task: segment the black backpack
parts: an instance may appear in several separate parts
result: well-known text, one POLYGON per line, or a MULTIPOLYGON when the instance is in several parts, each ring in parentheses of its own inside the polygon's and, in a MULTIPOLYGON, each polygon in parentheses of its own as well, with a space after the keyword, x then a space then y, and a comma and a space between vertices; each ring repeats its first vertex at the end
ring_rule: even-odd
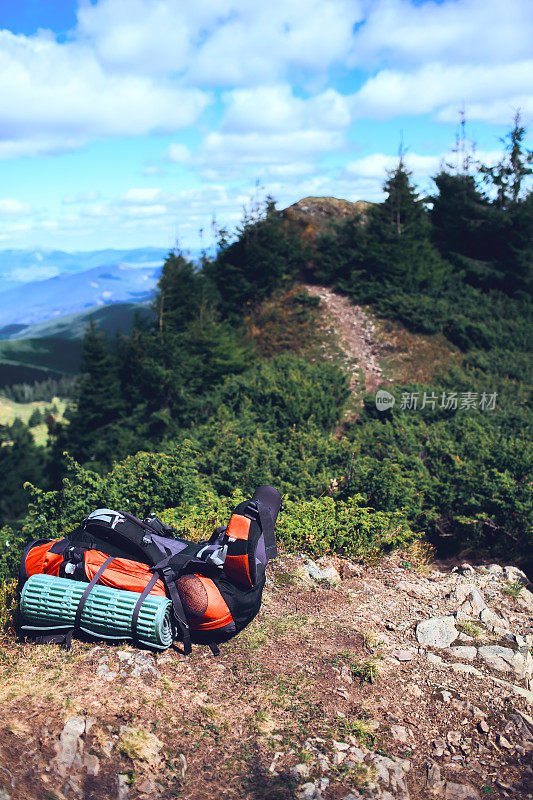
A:
MULTIPOLYGON (((36 641, 70 642, 71 636, 79 627, 82 611, 89 594, 115 559, 125 559, 134 580, 140 580, 143 587, 133 613, 131 638, 138 643, 136 624, 142 603, 158 581, 162 581, 167 595, 171 601, 176 637, 182 639, 185 653, 191 652, 191 642, 207 644, 218 654, 218 643, 228 640, 249 624, 259 611, 265 579, 265 569, 268 562, 277 555, 274 528, 281 505, 281 495, 272 486, 260 486, 251 499, 238 505, 233 512, 227 526, 217 528, 208 541, 194 542, 179 537, 176 531, 153 515, 141 520, 128 513, 107 509, 98 509, 89 515, 81 525, 60 540, 32 542, 23 553, 20 568, 20 587, 32 573, 44 572, 88 583, 79 603, 74 624, 70 630, 44 632, 28 625, 21 626, 24 633, 36 635, 36 641), (94 552, 108 556, 89 580, 89 559, 94 552)), ((116 588, 131 589, 131 583, 124 578, 124 585, 114 582, 116 588)))

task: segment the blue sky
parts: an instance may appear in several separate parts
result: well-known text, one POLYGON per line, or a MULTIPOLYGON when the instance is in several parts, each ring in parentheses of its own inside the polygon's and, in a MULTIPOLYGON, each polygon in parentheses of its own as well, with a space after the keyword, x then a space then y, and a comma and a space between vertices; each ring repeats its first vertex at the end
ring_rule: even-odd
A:
POLYGON ((281 208, 309 195, 379 200, 386 169, 395 163, 401 136, 407 149, 406 159, 421 190, 427 191, 442 159, 451 157, 460 107, 466 110, 468 138, 484 161, 494 161, 517 107, 529 128, 533 121, 533 4, 528 0, 446 0, 435 2, 403 0, 270 0, 269 5, 250 0, 80 0, 0 0, 0 248, 46 247, 68 250, 154 246, 192 248, 212 242, 211 221, 232 228, 253 196, 271 193, 281 208))

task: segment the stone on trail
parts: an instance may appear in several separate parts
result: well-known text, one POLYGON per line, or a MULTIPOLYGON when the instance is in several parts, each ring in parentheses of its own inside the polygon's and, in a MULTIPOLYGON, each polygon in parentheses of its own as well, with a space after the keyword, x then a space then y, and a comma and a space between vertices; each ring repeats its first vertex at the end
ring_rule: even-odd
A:
POLYGON ((394 738, 402 743, 407 743, 409 738, 409 734, 407 730, 404 726, 398 725, 391 725, 391 732, 394 738))
POLYGON ((336 568, 329 560, 322 557, 316 562, 311 559, 307 559, 304 564, 300 565, 296 571, 296 575, 306 583, 321 582, 327 583, 330 586, 336 586, 341 582, 341 578, 336 568))
POLYGON ((426 788, 430 791, 441 794, 445 783, 441 777, 441 771, 439 767, 436 763, 432 762, 427 766, 426 788))
POLYGON ((83 749, 83 744, 79 742, 80 737, 84 734, 86 725, 85 718, 79 715, 73 715, 66 722, 61 732, 59 741, 56 745, 56 756, 54 760, 54 766, 61 777, 66 778, 71 769, 81 766, 81 759, 78 751, 83 749))
POLYGON ((530 582, 527 576, 523 571, 518 568, 514 566, 507 566, 503 569, 506 580, 513 582, 519 581, 525 586, 529 586, 530 582))
POLYGON ((480 800, 480 796, 476 789, 470 786, 450 782, 446 782, 445 787, 445 795, 444 793, 445 800, 480 800))
POLYGON ((507 627, 507 623, 504 619, 497 616, 498 615, 486 606, 480 613, 480 621, 489 626, 502 627, 507 627))
POLYGON ((477 653, 477 649, 473 646, 466 646, 456 646, 450 647, 450 653, 455 656, 463 659, 469 661, 473 661, 476 657, 477 653))
POLYGON ((450 594, 450 599, 459 606, 457 612, 458 616, 471 616, 478 617, 486 606, 486 603, 483 595, 474 583, 459 583, 450 594))
POLYGON ((409 661, 413 659, 414 653, 409 650, 400 649, 396 649, 392 651, 392 656, 398 660, 402 662, 409 661))
POLYGON ((517 598, 517 602, 521 607, 526 609, 530 614, 533 614, 533 594, 528 588, 523 588, 517 598))
POLYGON ((486 645, 478 648, 478 657, 482 660, 489 666, 499 671, 506 672, 513 671, 518 679, 530 678, 533 674, 533 659, 529 652, 523 654, 510 648, 504 647, 500 645, 486 645))
POLYGON ((416 629, 416 638, 420 645, 440 648, 444 648, 449 647, 458 636, 458 632, 455 626, 455 618, 452 616, 436 617, 419 622, 416 629))

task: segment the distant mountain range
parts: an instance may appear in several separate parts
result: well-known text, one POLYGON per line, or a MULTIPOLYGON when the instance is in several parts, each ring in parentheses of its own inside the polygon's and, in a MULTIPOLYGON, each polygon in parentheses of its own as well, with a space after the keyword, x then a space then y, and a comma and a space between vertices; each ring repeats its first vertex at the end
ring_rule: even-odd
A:
POLYGON ((96 267, 77 274, 62 274, 47 280, 27 283, 0 293, 0 334, 8 332, 6 328, 13 330, 14 326, 29 325, 60 317, 89 309, 122 302, 143 302, 153 296, 155 287, 163 266, 131 267, 120 264, 96 267))
POLYGON ((25 284, 44 280, 65 274, 75 274, 99 267, 106 267, 121 264, 128 267, 156 267, 162 265, 169 251, 163 248, 147 247, 128 250, 119 250, 109 249, 93 251, 68 252, 40 248, 24 250, 0 250, 0 292, 25 284))
POLYGON ((56 334, 29 331, 28 327, 51 320, 56 320, 84 311, 118 303, 142 303, 152 297, 168 250, 149 247, 135 250, 105 250, 90 252, 70 253, 48 250, 17 251, 11 250, 0 251, 0 339, 56 334))
POLYGON ((128 332, 136 314, 149 318, 152 314, 149 302, 154 295, 157 282, 168 250, 149 247, 135 250, 106 250, 76 253, 47 250, 0 250, 0 386, 25 381, 29 382, 76 372, 79 368, 81 355, 81 339, 92 317, 98 328, 112 335, 118 330, 128 332))

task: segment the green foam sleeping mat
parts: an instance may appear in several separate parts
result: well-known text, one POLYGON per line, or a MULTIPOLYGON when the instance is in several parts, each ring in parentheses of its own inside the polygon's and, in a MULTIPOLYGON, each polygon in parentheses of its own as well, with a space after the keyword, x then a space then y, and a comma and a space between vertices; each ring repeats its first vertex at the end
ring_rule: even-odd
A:
MULTIPOLYGON (((87 583, 44 574, 34 574, 26 582, 21 593, 20 611, 29 625, 23 626, 23 630, 34 633, 61 628, 72 628, 80 599, 87 587, 87 583)), ((140 594, 136 592, 117 589, 96 584, 87 597, 81 616, 79 629, 95 637, 107 639, 132 639, 132 615, 140 594)), ((166 596, 148 595, 141 605, 137 622, 138 641, 158 649, 167 649, 173 643, 174 633, 171 617, 172 603, 166 596)))

